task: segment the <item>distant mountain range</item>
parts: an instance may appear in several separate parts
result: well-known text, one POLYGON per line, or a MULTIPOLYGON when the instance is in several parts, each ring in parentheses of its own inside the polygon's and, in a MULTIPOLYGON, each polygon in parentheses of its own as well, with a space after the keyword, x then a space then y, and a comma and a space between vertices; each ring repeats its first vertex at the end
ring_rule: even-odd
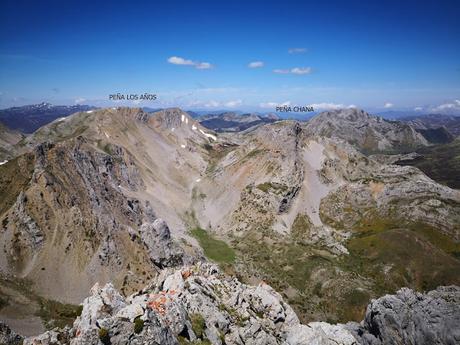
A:
POLYGON ((0 110, 0 121, 10 129, 18 130, 24 133, 32 133, 39 128, 55 120, 60 117, 64 117, 77 112, 86 111, 97 108, 89 105, 74 105, 70 106, 62 105, 54 105, 44 102, 43 103, 18 107, 14 107, 0 110))
POLYGON ((460 116, 445 115, 439 114, 429 114, 427 115, 409 116, 400 118, 400 120, 408 123, 418 130, 424 130, 435 129, 443 127, 451 134, 456 137, 460 135, 460 116))
MULTIPOLYGON (((271 113, 264 114, 256 112, 246 113, 239 111, 189 111, 185 112, 191 117, 195 119, 206 128, 219 132, 237 132, 252 129, 258 126, 287 118, 310 122, 319 115, 327 112, 316 114, 300 114, 291 115, 271 113)), ((38 104, 15 107, 0 110, 0 122, 10 129, 27 134, 32 133, 41 127, 61 117, 65 117, 71 114, 98 108, 90 105, 53 105, 46 102, 38 104)), ((460 135, 460 116, 437 114, 415 115, 411 112, 388 111, 379 115, 386 119, 395 119, 408 124, 424 137, 429 143, 448 143, 460 135)), ((165 109, 160 108, 143 107, 143 112, 154 113, 165 109)))
POLYGON ((219 132, 237 132, 246 130, 262 124, 271 123, 280 119, 277 115, 273 113, 265 115, 260 115, 252 113, 243 114, 239 114, 235 112, 225 112, 218 114, 209 114, 198 117, 199 122, 205 127, 219 132))

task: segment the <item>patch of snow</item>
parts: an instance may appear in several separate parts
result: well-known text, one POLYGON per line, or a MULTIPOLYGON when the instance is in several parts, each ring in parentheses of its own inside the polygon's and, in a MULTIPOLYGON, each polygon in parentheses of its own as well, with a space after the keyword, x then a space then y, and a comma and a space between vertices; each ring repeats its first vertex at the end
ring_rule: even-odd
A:
POLYGON ((197 130, 197 127, 194 125, 192 125, 192 130, 197 130))
POLYGON ((195 182, 200 182, 201 180, 201 178, 199 178, 195 180, 197 181, 195 182))
POLYGON ((5 160, 1 162, 0 161, 0 165, 6 164, 8 161, 9 160, 5 160))
POLYGON ((106 132, 104 132, 105 136, 108 138, 110 138, 109 134, 106 132))
POLYGON ((188 123, 188 118, 185 118, 185 121, 187 125, 188 123))
POLYGON ((88 110, 90 111, 86 111, 86 113, 93 113, 93 110, 88 110))
POLYGON ((174 126, 171 130, 172 131, 176 130, 175 129, 174 126))
POLYGON ((181 116, 181 122, 184 122, 185 120, 185 116, 183 113, 181 116))
POLYGON ((200 132, 207 137, 212 139, 213 140, 217 140, 217 137, 211 134, 207 133, 200 129, 200 132))
POLYGON ((181 145, 182 148, 186 148, 186 145, 184 144, 181 145))
POLYGON ((56 118, 56 122, 61 122, 67 119, 65 118, 67 117, 61 117, 57 119, 56 118))

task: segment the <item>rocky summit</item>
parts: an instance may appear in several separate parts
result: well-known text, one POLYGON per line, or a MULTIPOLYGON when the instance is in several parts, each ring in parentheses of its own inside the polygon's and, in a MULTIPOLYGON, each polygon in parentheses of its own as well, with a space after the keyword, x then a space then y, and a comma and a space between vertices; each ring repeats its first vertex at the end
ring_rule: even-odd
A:
MULTIPOLYGON (((371 302, 361 323, 333 324, 322 322, 301 323, 291 307, 285 303, 280 295, 264 282, 254 286, 243 285, 237 279, 224 276, 214 264, 199 264, 176 270, 166 269, 144 289, 125 298, 110 283, 103 286, 96 284, 91 290, 91 295, 84 300, 81 314, 75 321, 72 327, 51 330, 41 335, 24 339, 23 344, 29 345, 88 344, 230 344, 284 344, 288 345, 315 344, 428 344, 456 344, 460 339, 460 333, 456 326, 460 320, 460 289, 456 287, 441 287, 426 294, 420 294, 406 288, 398 291, 396 295, 388 295, 371 302)), ((9 337, 9 343, 16 341, 17 336, 3 329, 4 338, 9 337)))
MULTIPOLYGON (((459 342, 460 230, 460 191, 429 177, 418 168, 394 163, 421 155, 418 149, 431 150, 433 145, 408 123, 384 120, 358 109, 345 109, 323 113, 306 122, 273 118, 253 125, 253 116, 243 116, 238 123, 251 123, 250 128, 227 131, 209 126, 176 107, 149 113, 139 108, 124 107, 86 110, 54 120, 26 137, 19 135, 4 137, 5 160, 0 167, 0 343, 10 344, 272 344, 454 344, 459 342)), ((226 114, 208 119, 234 121, 239 114, 226 114)))

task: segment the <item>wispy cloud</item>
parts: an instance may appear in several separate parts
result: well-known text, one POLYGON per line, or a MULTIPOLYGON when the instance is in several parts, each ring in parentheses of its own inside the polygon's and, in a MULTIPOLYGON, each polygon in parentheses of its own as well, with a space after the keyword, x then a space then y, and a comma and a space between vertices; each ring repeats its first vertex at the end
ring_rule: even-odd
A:
POLYGON ((205 62, 198 62, 200 63, 195 63, 195 68, 198 69, 209 69, 213 68, 213 65, 209 64, 211 63, 205 62))
POLYGON ((193 101, 188 104, 189 107, 195 107, 214 108, 221 107, 232 108, 240 106, 243 104, 242 100, 238 99, 239 100, 233 100, 227 101, 222 102, 214 100, 205 101, 197 100, 193 101))
POLYGON ((274 69, 273 72, 277 74, 290 74, 303 75, 310 74, 312 71, 311 67, 295 67, 291 69, 274 69))
POLYGON ((456 110, 460 111, 460 100, 454 100, 453 102, 445 103, 440 105, 433 108, 432 107, 432 111, 439 111, 441 112, 451 110, 456 110))
POLYGON ((86 101, 86 99, 81 97, 77 98, 76 98, 74 102, 76 103, 74 104, 80 104, 86 101))
POLYGON ((308 52, 306 48, 290 48, 288 51, 289 54, 300 54, 308 52))
POLYGON ((262 108, 273 108, 285 106, 290 106, 291 104, 291 102, 290 101, 286 101, 284 102, 269 102, 261 103, 258 105, 262 108))
POLYGON ((260 68, 264 66, 264 62, 262 61, 252 61, 254 62, 250 62, 248 65, 249 68, 260 68))
POLYGON ((181 57, 174 56, 167 58, 167 62, 176 65, 194 66, 197 69, 209 69, 213 68, 213 65, 208 62, 204 62, 194 61, 189 59, 185 59, 181 57))
POLYGON ((290 70, 288 69, 274 69, 273 72, 277 74, 289 74, 290 72, 290 70))
POLYGON ((291 69, 291 73, 301 75, 306 74, 310 74, 311 72, 311 68, 309 67, 301 68, 298 67, 291 69))
POLYGON ((356 108, 356 106, 352 104, 350 105, 332 103, 322 102, 324 103, 319 103, 309 104, 308 106, 315 108, 313 109, 316 110, 332 110, 348 108, 356 108))
POLYGON ((233 108, 236 107, 241 106, 243 102, 241 101, 243 100, 232 100, 234 101, 229 101, 224 104, 227 107, 233 108))
POLYGON ((386 109, 391 108, 395 105, 393 103, 387 102, 384 104, 384 108, 388 108, 386 109))

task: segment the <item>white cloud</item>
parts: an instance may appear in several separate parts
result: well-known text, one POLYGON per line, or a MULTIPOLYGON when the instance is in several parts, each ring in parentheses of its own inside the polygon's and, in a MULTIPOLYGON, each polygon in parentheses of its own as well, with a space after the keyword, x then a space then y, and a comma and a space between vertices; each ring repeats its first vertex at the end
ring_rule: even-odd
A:
POLYGON ((86 99, 84 98, 78 97, 80 98, 75 99, 75 104, 80 104, 86 101, 86 99))
POLYGON ((219 107, 220 105, 220 103, 216 101, 212 100, 204 104, 205 107, 212 108, 219 107))
POLYGON ((292 69, 291 68, 291 73, 301 75, 305 74, 309 74, 311 73, 311 69, 310 67, 302 68, 297 67, 292 69))
POLYGON ((241 105, 242 104, 242 100, 231 100, 233 101, 229 101, 224 104, 224 106, 229 107, 236 107, 241 105))
POLYGON ((387 102, 384 104, 384 108, 391 108, 395 105, 393 103, 387 102))
POLYGON ((248 65, 249 68, 260 68, 264 66, 264 62, 262 61, 252 61, 254 62, 250 62, 248 65))
POLYGON ((213 67, 210 63, 206 62, 199 62, 201 63, 196 63, 195 68, 200 69, 211 69, 213 67))
POLYGON ((197 100, 193 101, 188 104, 189 107, 203 107, 208 108, 227 107, 231 108, 236 107, 242 105, 242 100, 237 99, 239 100, 232 100, 225 102, 221 102, 214 100, 205 101, 197 100))
POLYGON ((421 111, 424 109, 421 107, 416 107, 415 106, 414 111, 421 111))
POLYGON ((209 69, 213 67, 213 65, 208 62, 203 62, 193 61, 189 59, 185 59, 181 57, 173 56, 169 58, 168 57, 167 62, 176 65, 180 65, 193 66, 197 69, 209 69))
POLYGON ((288 51, 289 54, 293 54, 304 53, 308 50, 305 48, 290 48, 288 51))
POLYGON ((181 65, 194 65, 195 63, 191 60, 186 59, 179 57, 173 56, 169 58, 168 59, 167 61, 172 64, 181 65))
POLYGON ((287 74, 291 72, 287 69, 274 69, 273 72, 279 74, 287 74))
POLYGON ((309 104, 310 107, 313 107, 314 110, 333 110, 347 108, 352 109, 350 108, 355 108, 357 107, 353 104, 349 105, 324 102, 322 103, 309 104))
POLYGON ((311 67, 295 67, 291 69, 274 69, 273 72, 277 74, 292 74, 301 75, 310 74, 312 70, 311 67))
POLYGON ((453 102, 449 103, 442 104, 433 108, 432 107, 432 111, 441 111, 455 110, 459 110, 460 112, 460 100, 454 100, 453 102))
POLYGON ((287 102, 280 103, 276 102, 271 102, 261 103, 258 105, 262 108, 272 108, 284 106, 290 106, 291 102, 289 101, 285 101, 287 102))

